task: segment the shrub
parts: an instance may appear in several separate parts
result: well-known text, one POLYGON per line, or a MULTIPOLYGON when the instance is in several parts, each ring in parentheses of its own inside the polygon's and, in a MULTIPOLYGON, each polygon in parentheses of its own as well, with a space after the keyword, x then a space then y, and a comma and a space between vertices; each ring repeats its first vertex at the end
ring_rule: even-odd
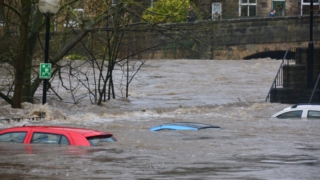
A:
POLYGON ((143 12, 143 19, 144 19, 149 22, 158 23, 182 22, 185 22, 188 10, 188 7, 193 4, 188 0, 160 0, 156 2, 155 1, 153 9, 152 7, 151 7, 147 9, 143 12))

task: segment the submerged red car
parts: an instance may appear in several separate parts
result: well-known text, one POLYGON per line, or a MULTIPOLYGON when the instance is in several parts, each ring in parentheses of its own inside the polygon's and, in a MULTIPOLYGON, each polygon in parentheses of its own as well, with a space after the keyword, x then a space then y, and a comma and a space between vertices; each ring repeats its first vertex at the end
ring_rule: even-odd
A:
POLYGON ((116 142, 116 140, 111 133, 95 130, 90 129, 80 128, 61 126, 23 126, 19 127, 15 127, 4 129, 0 131, 0 142, 8 142, 28 144, 58 144, 63 145, 84 146, 96 146, 103 143, 108 142, 116 142))

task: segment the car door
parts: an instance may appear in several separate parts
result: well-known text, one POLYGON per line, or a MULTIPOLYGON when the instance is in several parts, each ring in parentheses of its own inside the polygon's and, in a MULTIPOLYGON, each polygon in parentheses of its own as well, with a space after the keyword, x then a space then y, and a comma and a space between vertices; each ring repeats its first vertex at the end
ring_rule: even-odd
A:
POLYGON ((61 131, 47 129, 43 130, 42 129, 40 130, 32 130, 31 134, 30 143, 31 144, 52 144, 69 145, 73 145, 74 143, 72 139, 68 133, 61 131))
POLYGON ((307 109, 303 109, 303 112, 301 116, 302 118, 306 118, 308 113, 308 110, 307 109))

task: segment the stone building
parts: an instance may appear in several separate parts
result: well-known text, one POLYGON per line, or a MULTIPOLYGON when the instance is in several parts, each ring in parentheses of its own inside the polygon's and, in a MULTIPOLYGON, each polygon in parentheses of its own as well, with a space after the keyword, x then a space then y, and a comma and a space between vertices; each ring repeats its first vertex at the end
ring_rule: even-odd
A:
MULTIPOLYGON (((258 17, 268 17, 270 13, 273 9, 276 10, 276 16, 290 16, 305 15, 309 15, 310 9, 310 0, 209 0, 205 1, 201 0, 191 0, 196 6, 199 12, 202 13, 202 19, 209 19, 211 18, 216 19, 218 14, 219 18, 228 19, 235 18, 258 17)), ((98 13, 102 12, 104 6, 102 1, 90 0, 80 0, 77 4, 72 5, 74 10, 79 17, 91 17, 98 13)), ((135 0, 138 2, 142 3, 146 8, 152 6, 158 0, 135 0)), ((314 15, 319 8, 319 2, 314 0, 314 15)), ((119 0, 109 0, 113 4, 117 4, 119 0)))
MULTIPOLYGON (((289 16, 304 15, 308 15, 310 11, 310 0, 212 0, 212 17, 214 17, 215 11, 219 11, 220 9, 214 6, 222 7, 221 8, 222 17, 227 18, 231 17, 232 19, 236 15, 242 18, 255 16, 253 17, 267 17, 273 9, 276 10, 276 16, 289 16)), ((314 5, 315 15, 319 8, 319 4, 318 0, 314 0, 314 5)))

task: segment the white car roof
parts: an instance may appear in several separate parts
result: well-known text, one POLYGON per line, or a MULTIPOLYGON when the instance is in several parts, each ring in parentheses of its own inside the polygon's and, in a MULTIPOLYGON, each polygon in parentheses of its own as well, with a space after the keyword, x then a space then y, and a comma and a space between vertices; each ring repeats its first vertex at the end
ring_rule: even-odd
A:
POLYGON ((284 109, 271 116, 272 117, 276 117, 281 114, 287 112, 297 110, 316 110, 320 111, 320 104, 298 104, 291 106, 284 109))
POLYGON ((292 106, 288 109, 319 109, 320 111, 320 104, 297 104, 292 106))

